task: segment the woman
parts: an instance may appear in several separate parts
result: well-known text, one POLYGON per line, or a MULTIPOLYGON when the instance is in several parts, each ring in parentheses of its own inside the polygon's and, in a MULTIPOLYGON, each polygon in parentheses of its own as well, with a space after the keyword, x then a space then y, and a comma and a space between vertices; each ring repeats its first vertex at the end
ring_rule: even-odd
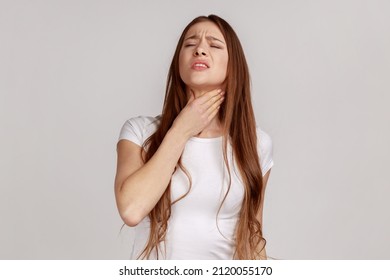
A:
POLYGON ((262 233, 262 216, 265 187, 273 164, 271 139, 265 132, 257 128, 251 102, 249 73, 243 50, 237 36, 229 24, 218 16, 197 17, 185 28, 179 40, 169 71, 164 104, 162 114, 154 118, 142 116, 130 119, 123 125, 117 146, 118 158, 115 182, 115 194, 119 213, 126 225, 136 228, 132 258, 155 259, 266 259, 265 242, 262 233))

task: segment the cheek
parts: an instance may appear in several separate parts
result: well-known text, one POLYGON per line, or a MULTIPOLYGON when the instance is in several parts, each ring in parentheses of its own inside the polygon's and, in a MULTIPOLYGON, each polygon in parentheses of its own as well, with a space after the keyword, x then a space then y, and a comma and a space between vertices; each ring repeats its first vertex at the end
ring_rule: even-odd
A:
POLYGON ((184 48, 182 49, 181 50, 179 54, 179 64, 182 64, 186 62, 191 57, 191 53, 188 49, 184 48))
POLYGON ((225 76, 227 72, 228 62, 228 58, 225 56, 221 57, 221 58, 219 62, 221 75, 223 73, 225 76))
POLYGON ((184 59, 182 51, 179 55, 179 73, 181 78, 183 78, 183 77, 184 71, 183 73, 184 65, 184 59))

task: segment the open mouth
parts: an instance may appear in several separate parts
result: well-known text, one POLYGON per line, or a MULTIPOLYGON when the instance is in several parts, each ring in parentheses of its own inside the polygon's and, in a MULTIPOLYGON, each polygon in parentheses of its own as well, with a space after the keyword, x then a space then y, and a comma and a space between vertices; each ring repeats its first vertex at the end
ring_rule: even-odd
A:
POLYGON ((203 62, 195 62, 192 64, 192 68, 196 70, 201 70, 208 69, 209 67, 207 63, 203 62))

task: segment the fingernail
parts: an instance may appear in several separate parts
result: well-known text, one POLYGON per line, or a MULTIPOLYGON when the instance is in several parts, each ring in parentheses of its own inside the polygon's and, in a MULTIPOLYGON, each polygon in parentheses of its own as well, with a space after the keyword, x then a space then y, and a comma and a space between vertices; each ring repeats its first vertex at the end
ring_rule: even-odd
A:
POLYGON ((218 89, 218 93, 221 93, 222 91, 222 89, 218 89))
POLYGON ((225 94, 225 91, 221 91, 220 94, 223 95, 225 94))

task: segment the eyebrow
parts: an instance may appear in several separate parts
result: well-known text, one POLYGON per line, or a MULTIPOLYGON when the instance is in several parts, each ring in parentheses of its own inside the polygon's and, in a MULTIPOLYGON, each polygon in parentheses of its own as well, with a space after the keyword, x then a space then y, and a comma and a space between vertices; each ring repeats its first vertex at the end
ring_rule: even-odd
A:
MULTIPOLYGON (((218 41, 224 44, 226 43, 221 40, 215 37, 211 36, 206 36, 206 39, 210 41, 218 41)), ((189 37, 184 40, 184 41, 192 39, 198 39, 201 37, 198 35, 193 35, 189 37)))

